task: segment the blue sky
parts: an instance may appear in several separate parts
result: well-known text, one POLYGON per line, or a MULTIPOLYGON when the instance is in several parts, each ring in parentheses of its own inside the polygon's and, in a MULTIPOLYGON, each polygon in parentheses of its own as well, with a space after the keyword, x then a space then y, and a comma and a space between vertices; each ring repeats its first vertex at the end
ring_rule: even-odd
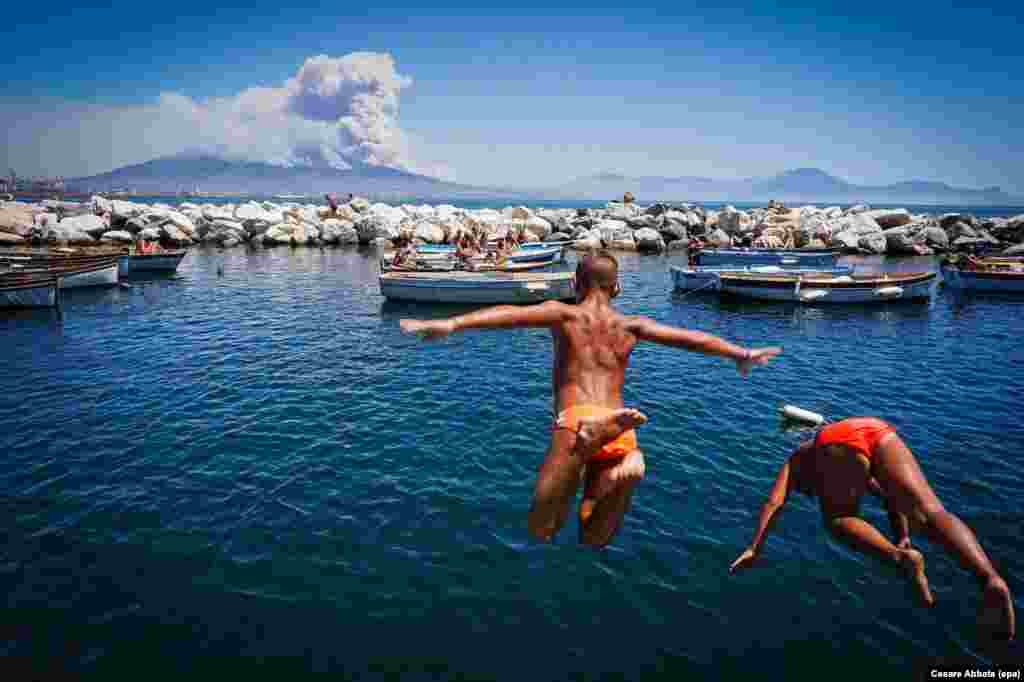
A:
POLYGON ((104 7, 48 7, 45 14, 26 2, 6 9, 0 63, 7 86, 0 95, 0 123, 6 131, 1 161, 27 173, 91 174, 187 146, 190 130, 158 105, 162 93, 179 93, 197 102, 232 97, 252 86, 280 87, 312 56, 368 51, 392 55, 397 72, 413 81, 401 90, 396 124, 408 139, 408 155, 449 178, 479 184, 549 186, 601 171, 638 175, 757 176, 801 166, 816 166, 858 182, 934 179, 971 187, 998 185, 1024 196, 1024 136, 1022 132, 1024 45, 1018 34, 1023 12, 1010 5, 960 8, 929 3, 861 2, 853 6, 800 3, 669 3, 599 9, 524 2, 505 8, 473 5, 358 7, 338 3, 309 7, 233 8, 185 1, 169 4, 116 2, 104 7))

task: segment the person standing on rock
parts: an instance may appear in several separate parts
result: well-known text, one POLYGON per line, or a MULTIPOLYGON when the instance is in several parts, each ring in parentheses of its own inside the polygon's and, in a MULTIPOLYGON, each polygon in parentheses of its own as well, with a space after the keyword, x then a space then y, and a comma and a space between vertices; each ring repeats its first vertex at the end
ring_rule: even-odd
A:
POLYGON ((630 354, 641 340, 732 359, 744 377, 753 367, 764 365, 781 352, 781 348, 747 350, 710 335, 660 324, 648 318, 621 315, 610 303, 620 292, 617 261, 604 252, 583 257, 576 269, 576 306, 553 301, 524 307, 508 305, 496 306, 447 319, 428 321, 404 319, 399 322, 403 332, 418 334, 429 340, 472 329, 549 328, 554 344, 553 382, 554 414, 550 444, 537 480, 527 523, 533 537, 550 542, 566 521, 578 487, 583 481, 583 499, 579 508, 582 542, 593 547, 605 547, 617 532, 629 507, 635 484, 645 474, 645 462, 633 430, 647 421, 641 412, 623 407, 622 390, 630 354))
POLYGON ((1015 613, 1009 587, 994 567, 972 531, 956 516, 946 510, 930 486, 915 457, 891 425, 877 418, 850 418, 827 426, 814 439, 798 446, 780 470, 768 499, 763 507, 751 545, 731 564, 730 573, 751 567, 760 556, 767 532, 793 490, 818 498, 826 528, 836 539, 858 551, 904 570, 912 582, 923 605, 931 606, 934 602, 925 573, 923 555, 911 546, 909 516, 975 576, 983 592, 982 623, 998 635, 1012 639, 1015 635, 1015 613), (860 499, 869 492, 883 499, 889 511, 889 521, 896 539, 895 544, 859 516, 860 499))

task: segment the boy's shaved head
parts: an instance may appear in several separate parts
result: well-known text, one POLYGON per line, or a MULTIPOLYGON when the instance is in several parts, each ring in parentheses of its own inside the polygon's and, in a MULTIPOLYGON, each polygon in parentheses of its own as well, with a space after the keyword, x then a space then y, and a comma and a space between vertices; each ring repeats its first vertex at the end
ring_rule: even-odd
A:
POLYGON ((618 265, 616 259, 606 251, 599 251, 585 256, 577 266, 578 287, 583 291, 593 288, 601 289, 610 295, 614 295, 617 289, 618 265))

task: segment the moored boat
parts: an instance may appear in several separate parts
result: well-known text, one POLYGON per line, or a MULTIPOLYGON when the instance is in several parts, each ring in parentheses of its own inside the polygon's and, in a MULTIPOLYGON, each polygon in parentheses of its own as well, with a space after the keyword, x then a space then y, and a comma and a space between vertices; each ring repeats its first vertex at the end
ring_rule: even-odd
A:
POLYGON ((54 307, 59 301, 59 280, 56 276, 42 275, 0 274, 0 307, 6 308, 19 307, 54 307))
POLYGON ((25 257, 20 256, 14 257, 3 256, 0 260, 3 265, 3 273, 11 275, 36 276, 60 276, 60 289, 98 286, 112 286, 118 283, 119 256, 115 254, 108 254, 92 256, 54 256, 49 254, 44 256, 33 255, 25 257))
POLYGON ((187 253, 186 249, 147 254, 131 254, 121 256, 119 260, 119 274, 123 276, 145 272, 175 272, 187 253))
MULTIPOLYGON (((559 247, 563 247, 573 244, 572 240, 567 241, 547 242, 524 242, 518 245, 518 250, 545 249, 559 247)), ((417 250, 422 253, 452 253, 457 250, 455 245, 445 244, 421 244, 417 246, 417 250)), ((495 242, 489 242, 488 246, 493 248, 495 242)))
POLYGON ((441 273, 419 272, 384 272, 379 277, 381 295, 390 300, 436 303, 501 304, 528 304, 551 300, 572 300, 575 296, 575 283, 574 274, 569 272, 551 273, 482 273, 460 272, 441 273))
MULTIPOLYGON (((520 250, 514 251, 504 256, 502 261, 510 263, 539 263, 544 265, 554 263, 562 258, 564 254, 564 247, 554 247, 556 248, 520 250)), ((417 262, 436 262, 455 261, 454 252, 429 252, 425 253, 417 250, 417 262)), ((476 256, 471 259, 472 263, 481 265, 495 262, 486 256, 476 256)), ((394 256, 394 252, 385 252, 382 256, 389 261, 394 256)))
POLYGON ((944 283, 949 287, 967 291, 1024 293, 1024 268, 1019 269, 1001 268, 979 269, 966 269, 950 265, 943 265, 942 272, 944 283))
POLYGON ((466 264, 453 259, 436 259, 418 260, 414 266, 393 266, 387 259, 382 259, 380 263, 381 272, 452 272, 456 271, 475 272, 518 272, 543 269, 552 264, 551 262, 497 263, 486 261, 480 262, 476 261, 466 264))
POLYGON ((930 298, 936 277, 935 272, 916 272, 912 273, 882 273, 839 275, 794 273, 790 274, 719 273, 717 286, 712 288, 721 294, 760 300, 789 301, 805 303, 872 303, 899 300, 926 300, 930 298))
POLYGON ((767 266, 733 266, 687 267, 671 266, 670 270, 673 282, 674 288, 689 291, 714 288, 722 273, 755 274, 785 274, 798 273, 803 275, 816 274, 828 276, 835 276, 853 274, 853 266, 836 266, 832 268, 792 268, 769 265, 767 266))
POLYGON ((798 250, 723 248, 721 249, 701 249, 696 251, 693 256, 696 265, 705 266, 738 265, 776 265, 808 268, 817 267, 833 267, 841 254, 838 250, 831 249, 821 250, 816 249, 798 250))

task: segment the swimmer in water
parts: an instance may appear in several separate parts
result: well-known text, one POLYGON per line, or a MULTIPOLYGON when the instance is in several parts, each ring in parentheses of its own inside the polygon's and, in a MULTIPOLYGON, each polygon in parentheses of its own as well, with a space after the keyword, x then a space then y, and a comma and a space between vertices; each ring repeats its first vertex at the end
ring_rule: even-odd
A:
POLYGON ((818 498, 826 528, 836 539, 861 552, 903 569, 911 580, 923 605, 931 606, 934 602, 925 573, 923 556, 910 543, 910 519, 934 541, 940 544, 976 577, 983 594, 981 624, 998 636, 1012 639, 1015 635, 1015 616, 1012 598, 1007 584, 995 569, 971 529, 956 516, 946 510, 930 486, 914 456, 892 426, 877 418, 851 418, 827 426, 819 431, 815 439, 800 444, 782 467, 762 511, 752 543, 731 565, 730 573, 748 568, 759 559, 767 532, 792 490, 818 498), (861 497, 869 492, 885 501, 896 544, 858 516, 861 497))
POLYGON ((550 444, 536 482, 527 524, 533 537, 549 542, 565 523, 581 480, 583 484, 583 498, 579 510, 581 541, 593 547, 605 547, 620 528, 636 484, 645 474, 645 462, 633 430, 647 421, 639 411, 624 408, 622 390, 630 354, 641 340, 732 359, 744 377, 753 367, 767 364, 782 348, 748 350, 707 334, 664 325, 644 317, 623 316, 610 303, 620 292, 617 261, 608 253, 597 253, 582 257, 576 271, 576 306, 553 301, 529 306, 496 306, 444 320, 424 321, 403 319, 401 330, 435 340, 468 329, 549 328, 554 344, 553 382, 554 414, 550 444))

